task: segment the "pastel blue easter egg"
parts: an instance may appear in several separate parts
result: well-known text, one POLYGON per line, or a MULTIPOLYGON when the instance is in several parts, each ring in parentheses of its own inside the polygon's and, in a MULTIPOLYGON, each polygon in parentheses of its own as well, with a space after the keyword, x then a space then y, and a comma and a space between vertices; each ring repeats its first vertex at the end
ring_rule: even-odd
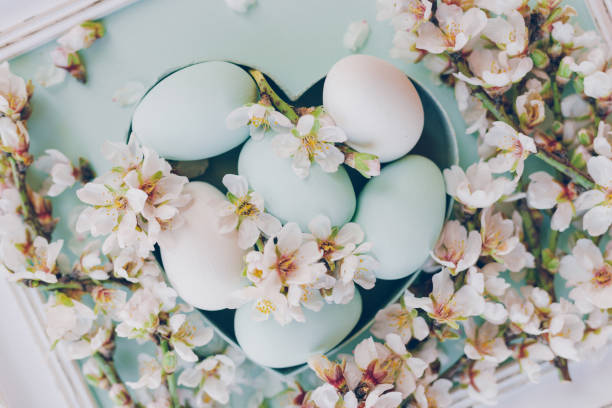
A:
POLYGON ((372 253, 381 264, 376 273, 379 279, 399 279, 411 274, 420 268, 433 248, 441 231, 445 217, 446 200, 444 179, 438 167, 429 159, 416 155, 409 155, 383 168, 380 175, 367 182, 359 197, 357 213, 354 220, 364 229, 367 241, 374 244, 372 253))
POLYGON ((272 316, 266 321, 257 321, 253 319, 252 303, 246 304, 236 311, 234 322, 236 337, 241 348, 249 359, 260 365, 275 368, 285 368, 305 363, 310 356, 324 353, 330 350, 342 341, 351 331, 358 322, 362 309, 362 299, 357 289, 354 298, 347 304, 325 304, 321 310, 316 312, 303 308, 305 319, 303 323, 294 321, 282 327, 272 316))
POLYGON ((212 61, 196 64, 176 71, 156 84, 144 97, 135 110, 132 122, 132 129, 137 138, 145 145, 149 146, 165 158, 173 160, 196 160, 212 157, 227 151, 240 144, 248 137, 249 131, 247 126, 234 130, 228 130, 225 120, 229 113, 244 104, 256 101, 258 94, 257 86, 249 74, 241 68, 233 64, 220 61, 212 61))
POLYGON ((293 171, 291 165, 291 159, 278 157, 274 151, 271 141, 273 137, 267 137, 260 141, 249 140, 243 147, 239 157, 238 166, 238 173, 247 178, 250 187, 264 197, 266 210, 284 222, 297 222, 306 233, 308 224, 314 217, 321 214, 328 216, 333 226, 340 226, 350 221, 354 213, 356 204, 356 198, 352 184, 346 171, 341 165, 336 173, 325 173, 316 162, 311 165, 309 177, 300 180, 293 171))
POLYGON ((237 303, 233 296, 236 291, 246 285, 246 280, 241 274, 245 266, 244 259, 246 252, 238 246, 238 231, 222 234, 218 230, 216 201, 224 199, 224 195, 212 185, 202 182, 189 182, 183 191, 191 196, 191 201, 187 206, 182 208, 182 215, 185 220, 184 224, 174 229, 162 231, 159 242, 163 266, 167 277, 172 286, 187 303, 204 310, 217 310, 234 307, 237 303))

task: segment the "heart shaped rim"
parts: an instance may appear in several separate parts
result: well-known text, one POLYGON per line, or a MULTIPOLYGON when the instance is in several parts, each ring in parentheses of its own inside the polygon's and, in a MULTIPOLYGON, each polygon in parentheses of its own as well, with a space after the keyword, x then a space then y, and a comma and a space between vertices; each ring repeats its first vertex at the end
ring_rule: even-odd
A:
MULTIPOLYGON (((447 145, 441 156, 435 157, 418 151, 424 138, 422 138, 409 154, 420 154, 432 160, 442 170, 458 163, 459 159, 458 147, 454 128, 447 113, 432 93, 416 80, 409 77, 420 96, 426 113, 423 133, 426 133, 428 126, 434 122, 427 119, 428 108, 434 110, 441 120, 438 125, 442 127, 444 133, 443 138, 447 145)), ((391 289, 389 300, 383 303, 379 310, 397 301, 408 287, 409 288, 422 271, 418 270, 408 276, 395 280, 377 280, 377 285, 369 291, 360 290, 364 306, 369 292, 372 293, 378 285, 380 291, 381 282, 386 286, 401 282, 401 285, 391 289)), ((336 354, 347 345, 361 336, 370 328, 374 321, 375 314, 366 319, 364 315, 365 305, 360 317, 354 328, 344 339, 331 349, 324 353, 327 356, 336 354)), ((235 338, 230 337, 215 321, 224 320, 225 317, 217 314, 228 315, 236 312, 232 309, 224 309, 220 311, 208 311, 198 309, 206 323, 214 328, 216 333, 225 341, 234 346, 240 348, 240 346, 235 338), (218 315, 212 318, 211 314, 218 315)), ((237 65, 244 69, 245 65, 234 59, 205 59, 169 69, 159 76, 143 95, 138 103, 158 84, 167 77, 185 68, 202 63, 214 61, 223 61, 237 65)), ((284 368, 274 368, 261 366, 265 369, 284 376, 298 374, 306 369, 306 363, 284 368)), ((297 94, 289 97, 292 102, 296 101, 319 83, 324 80, 324 76, 297 94)), ((449 219, 452 209, 452 198, 447 196, 447 207, 445 218, 449 219)), ((274 77, 264 74, 270 78, 279 89, 288 95, 284 88, 274 81, 274 77)), ((159 252, 156 250, 156 256, 161 268, 165 273, 159 252)), ((132 129, 131 118, 126 141, 129 141, 132 129)), ((231 326, 233 332, 233 319, 231 326)))

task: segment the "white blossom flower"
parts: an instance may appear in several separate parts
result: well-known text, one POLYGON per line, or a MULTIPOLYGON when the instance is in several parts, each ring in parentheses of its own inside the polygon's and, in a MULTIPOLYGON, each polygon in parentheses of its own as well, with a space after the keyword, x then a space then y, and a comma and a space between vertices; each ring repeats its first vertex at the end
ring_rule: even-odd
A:
POLYGON ((112 327, 109 320, 103 319, 101 322, 93 326, 87 334, 83 335, 81 339, 67 343, 66 348, 69 359, 82 359, 90 356, 102 348, 109 340, 112 336, 112 327))
POLYGON ((464 351, 467 357, 474 360, 482 360, 492 362, 497 364, 501 363, 511 356, 511 352, 506 345, 503 337, 498 337, 499 330, 499 326, 488 322, 478 327, 472 318, 463 322, 463 326, 466 336, 466 343, 464 347, 464 351))
POLYGON ((506 269, 502 264, 494 263, 489 263, 483 267, 480 272, 475 266, 470 267, 465 277, 467 284, 473 287, 481 295, 487 295, 482 316, 487 322, 498 325, 505 323, 508 317, 508 312, 503 304, 497 301, 502 298, 506 291, 510 286, 504 279, 498 276, 500 272, 506 269))
POLYGON ((435 54, 439 54, 445 51, 454 52, 461 50, 467 44, 469 40, 478 35, 485 27, 487 23, 487 18, 485 13, 478 8, 471 8, 464 12, 459 6, 440 3, 435 14, 438 21, 438 26, 428 21, 421 24, 418 28, 418 38, 416 44, 417 48, 422 49, 435 54))
POLYGON ((140 378, 135 382, 126 381, 126 385, 134 389, 147 388, 151 390, 161 387, 163 370, 157 359, 147 354, 142 353, 138 355, 139 367, 139 372, 140 378))
POLYGON ((454 285, 448 270, 444 269, 432 277, 433 289, 429 297, 423 298, 416 298, 412 292, 407 291, 404 296, 404 302, 408 307, 419 308, 427 312, 430 317, 440 323, 447 324, 454 328, 458 327, 457 320, 462 320, 468 317, 481 314, 484 308, 484 298, 470 285, 464 285, 455 292, 454 285))
POLYGON ((593 148, 595 152, 599 155, 605 156, 609 159, 612 159, 612 126, 604 121, 602 120, 599 124, 597 134, 593 142, 593 148))
POLYGON ((466 133, 470 134, 478 131, 479 135, 484 135, 489 126, 489 123, 487 119, 487 111, 482 102, 471 94, 468 87, 464 81, 456 81, 454 89, 455 98, 460 112, 467 126, 466 133))
POLYGON ((541 171, 529 175, 530 181, 527 190, 527 202, 529 207, 537 209, 556 209, 552 217, 550 226, 552 230, 562 231, 566 230, 569 226, 575 214, 575 209, 573 201, 578 195, 573 185, 565 185, 555 179, 548 173, 541 171))
POLYGON ((19 242, 5 242, 2 252, 3 258, 2 263, 12 272, 8 279, 13 282, 25 279, 30 280, 39 280, 48 283, 57 283, 57 267, 56 263, 63 244, 63 240, 59 240, 55 242, 49 243, 44 237, 38 236, 30 243, 28 235, 25 239, 19 242))
MULTIPOLYGON (((76 192, 80 200, 91 206, 86 208, 80 215, 77 221, 76 228, 79 233, 90 231, 93 236, 108 235, 103 246, 103 251, 107 254, 116 242, 120 248, 124 248, 142 240, 142 234, 137 228, 137 214, 142 213, 148 195, 142 190, 131 188, 126 191, 107 184, 101 184, 94 182, 90 182, 76 192)), ((145 247, 144 254, 153 249, 152 244, 145 247)))
POLYGON ((535 153, 537 150, 533 138, 516 131, 512 126, 500 121, 496 121, 483 137, 484 143, 489 146, 495 148, 496 154, 487 161, 489 167, 493 173, 503 173, 510 171, 515 172, 517 177, 521 177, 524 167, 524 162, 530 153, 535 153))
POLYGON ((541 376, 541 362, 553 360, 555 356, 548 346, 539 342, 536 342, 529 344, 524 343, 519 345, 515 357, 519 363, 522 372, 525 373, 529 380, 533 383, 538 383, 541 376))
POLYGON ((91 309, 82 303, 68 297, 62 293, 59 293, 50 297, 45 305, 46 329, 47 334, 51 342, 54 343, 60 340, 69 341, 77 341, 84 335, 89 332, 95 319, 95 315, 91 309))
POLYGON ((529 57, 516 57, 510 58, 506 51, 497 51, 486 49, 475 49, 467 58, 468 64, 471 71, 475 76, 470 78, 462 73, 455 74, 457 78, 475 86, 482 86, 491 93, 502 93, 514 83, 519 82, 533 67, 533 60, 529 57))
POLYGON ((100 26, 85 23, 73 27, 66 33, 57 39, 57 42, 63 47, 72 51, 76 51, 90 47, 95 41, 103 35, 103 28, 100 32, 100 26))
POLYGON ((475 3, 476 6, 490 11, 498 15, 506 14, 507 15, 521 7, 525 2, 524 0, 476 0, 475 3))
POLYGON ((370 329, 371 334, 379 338, 384 339, 388 334, 393 333, 398 334, 404 344, 407 344, 413 337, 420 341, 424 340, 429 334, 429 328, 424 318, 417 315, 416 309, 402 306, 400 303, 394 303, 384 308, 379 310, 376 314, 374 322, 370 329))
POLYGON ((264 199, 259 193, 249 190, 247 181, 245 177, 231 174, 226 174, 223 178, 223 183, 228 190, 227 196, 229 201, 223 200, 218 204, 219 226, 219 232, 224 233, 230 232, 238 228, 238 245, 243 249, 247 249, 255 245, 261 233, 268 237, 276 235, 281 229, 281 222, 273 216, 264 212, 264 199))
POLYGON ((36 81, 42 86, 46 88, 62 83, 65 79, 67 71, 64 69, 62 69, 53 64, 50 64, 45 66, 41 66, 37 71, 35 75, 36 81))
POLYGON ((423 376, 425 370, 428 366, 426 362, 417 357, 410 356, 400 336, 394 333, 390 333, 385 338, 387 348, 392 351, 392 355, 386 358, 393 359, 396 363, 395 371, 397 370, 394 390, 401 393, 402 399, 406 398, 415 391, 417 380, 423 376))
POLYGON ((490 167, 488 163, 481 161, 470 165, 465 173, 459 166, 454 165, 449 169, 443 171, 447 187, 447 193, 452 196, 461 203, 470 208, 484 208, 489 207, 500 199, 502 196, 511 194, 516 189, 516 183, 504 177, 500 177, 494 178, 490 167))
POLYGON ((450 390, 453 384, 449 379, 439 379, 430 384, 418 384, 414 394, 414 401, 409 404, 408 407, 413 408, 447 408, 451 406, 452 402, 452 398, 450 394, 450 390))
POLYGON ((141 97, 145 94, 146 89, 142 82, 135 81, 127 81, 122 87, 117 89, 113 94, 112 101, 118 103, 122 107, 124 107, 132 105, 139 101, 141 97))
POLYGON ((30 141, 29 134, 23 121, 13 121, 9 116, 2 116, 0 119, 0 151, 2 151, 18 155, 23 155, 28 152, 30 141))
POLYGON ((610 318, 606 310, 596 309, 590 312, 585 322, 587 327, 586 327, 584 336, 578 347, 579 354, 581 359, 587 358, 598 359, 602 357, 602 352, 608 344, 609 340, 612 335, 612 325, 610 325, 610 318))
MULTIPOLYGON (((201 386, 200 393, 204 393, 210 398, 222 404, 228 404, 230 395, 230 386, 236 381, 236 364, 232 359, 222 353, 208 357, 200 362, 192 368, 188 368, 183 371, 178 378, 178 384, 191 388, 196 388, 201 386)), ((202 399, 203 395, 198 398, 202 399)))
POLYGON ((577 212, 586 211, 583 218, 583 226, 591 236, 598 236, 603 234, 609 229, 612 222, 612 159, 603 156, 591 157, 587 163, 587 168, 589 173, 597 185, 596 188, 585 192, 580 195, 575 202, 577 212))
POLYGON ((496 44, 498 48, 506 52, 509 57, 517 56, 524 53, 528 45, 528 31, 523 16, 517 10, 512 10, 506 14, 506 19, 499 17, 488 19, 487 24, 482 33, 486 37, 496 44))
POLYGON ((422 56, 424 52, 416 48, 416 43, 418 38, 416 33, 412 31, 396 31, 394 35, 392 43, 393 45, 390 51, 390 56, 393 58, 401 59, 407 62, 412 63, 417 61, 422 56))
POLYGON ((445 267, 454 275, 466 269, 475 264, 479 257, 481 251, 482 241, 479 232, 475 230, 468 232, 457 220, 451 220, 446 223, 437 243, 432 252, 431 255, 434 260, 445 267))
POLYGON ((311 162, 315 161, 321 167, 324 172, 336 172, 339 165, 344 162, 344 155, 334 144, 346 141, 347 137, 344 131, 327 118, 318 118, 311 114, 307 114, 300 118, 295 128, 289 132, 276 135, 272 142, 277 155, 281 157, 292 157, 292 167, 298 178, 304 178, 308 176, 311 162))
POLYGON ((596 45, 600 42, 600 38, 594 31, 580 32, 577 33, 575 27, 570 23, 565 23, 562 21, 557 21, 552 24, 552 29, 551 34, 553 39, 564 46, 569 48, 592 47, 596 45))
POLYGON ((256 3, 256 0, 225 0, 226 4, 233 10, 240 13, 245 13, 249 8, 250 7, 256 3))
POLYGON ((526 251, 525 246, 520 242, 519 235, 519 229, 512 220, 505 219, 500 212, 494 214, 492 208, 487 208, 481 214, 481 231, 483 246, 482 254, 491 256, 513 272, 520 272, 524 267, 534 267, 534 259, 533 255, 526 251))
POLYGON ((298 225, 294 223, 287 223, 278 234, 276 240, 270 239, 266 242, 263 253, 256 252, 247 259, 252 266, 251 276, 256 276, 255 285, 237 291, 238 297, 247 300, 254 300, 254 318, 265 321, 271 313, 279 323, 285 324, 294 319, 303 320, 299 306, 308 294, 303 287, 312 284, 318 280, 326 271, 325 265, 319 261, 323 255, 315 241, 304 241, 303 235, 298 225), (280 293, 282 288, 287 288, 286 296, 280 293))
POLYGON ((370 34, 370 29, 368 24, 366 20, 361 20, 350 23, 343 37, 343 47, 353 52, 355 52, 362 48, 370 34))
POLYGON ((128 171, 123 179, 128 189, 126 196, 137 193, 140 199, 144 191, 146 199, 140 211, 147 221, 147 234, 156 240, 157 234, 163 229, 167 229, 171 221, 178 213, 180 208, 186 205, 190 200, 190 196, 182 193, 183 188, 188 182, 188 178, 171 173, 171 165, 150 148, 143 147, 143 160, 141 165, 128 171))
POLYGON ((275 110, 273 106, 268 104, 263 104, 261 103, 249 104, 236 109, 229 114, 226 119, 226 126, 230 129, 236 129, 243 126, 249 126, 252 139, 257 141, 261 140, 268 134, 273 133, 286 132, 292 127, 292 123, 286 116, 275 110))
POLYGON ((158 264, 152 259, 142 257, 134 247, 128 247, 114 253, 109 254, 113 262, 113 272, 116 277, 121 278, 133 283, 137 283, 144 279, 156 277, 160 275, 160 270, 158 264))
POLYGON ((511 289, 506 291, 504 298, 504 303, 508 312, 508 316, 513 328, 531 335, 537 335, 542 334, 540 314, 547 314, 550 310, 550 297, 546 292, 539 288, 527 287, 522 287, 521 291, 524 297, 522 297, 515 291, 511 289))
POLYGON ((586 95, 596 99, 604 99, 609 97, 612 93, 612 69, 609 69, 605 71, 596 71, 584 77, 584 92, 586 95))
POLYGON ((19 119, 19 115, 27 103, 29 98, 27 86, 24 79, 14 74, 10 70, 9 63, 5 61, 6 62, 0 63, 0 112, 12 119, 19 119))
POLYGON ((120 289, 107 288, 103 286, 97 286, 92 290, 91 295, 95 303, 95 312, 104 314, 113 318, 117 318, 120 310, 122 310, 126 303, 127 299, 127 293, 120 289))
POLYGON ((592 112, 592 109, 589 103, 584 100, 581 95, 577 94, 572 94, 565 97, 561 100, 561 112, 564 118, 572 118, 578 120, 582 119, 589 116, 592 112))
POLYGON ((431 16, 432 2, 428 0, 377 0, 377 20, 381 21, 391 19, 394 26, 395 30, 411 31, 417 28, 423 22, 429 20, 431 16))
POLYGON ((195 362, 198 358, 191 348, 200 347, 210 342, 214 334, 212 327, 205 327, 199 314, 192 313, 188 315, 177 313, 171 316, 169 320, 169 326, 171 330, 170 343, 178 355, 184 360, 190 362, 195 362))
POLYGON ((612 308, 612 257, 605 260, 599 248, 590 239, 580 239, 573 248, 571 254, 564 256, 561 260, 559 270, 561 275, 566 281, 566 286, 574 288, 570 294, 570 298, 574 299, 577 305, 584 304, 591 305, 597 308, 604 309, 612 308))
POLYGON ((66 189, 71 187, 75 183, 77 179, 75 175, 77 172, 68 158, 64 154, 57 150, 53 149, 46 149, 44 155, 38 157, 35 163, 36 167, 51 176, 44 181, 40 194, 46 195, 52 197, 58 196, 66 189))
POLYGON ((555 303, 550 306, 552 316, 548 333, 549 344, 551 349, 556 355, 569 360, 579 361, 578 352, 576 346, 582 340, 584 333, 585 325, 575 306, 565 299, 561 299, 559 303, 555 303))
POLYGON ((125 305, 119 312, 117 316, 120 322, 116 329, 117 335, 121 337, 136 338, 143 338, 154 332, 157 328, 159 324, 159 312, 173 306, 177 295, 175 291, 164 283, 160 283, 155 286, 149 287, 144 287, 135 291, 125 305))
POLYGON ((467 380, 468 386, 467 390, 469 397, 476 401, 486 405, 495 405, 497 402, 498 387, 495 375, 496 364, 488 361, 479 361, 472 365, 471 365, 466 375, 469 379, 467 380))
POLYGON ((575 57, 570 55, 569 66, 571 70, 583 76, 589 75, 597 71, 603 71, 606 67, 608 56, 608 51, 606 46, 598 46, 589 50, 581 55, 575 57))

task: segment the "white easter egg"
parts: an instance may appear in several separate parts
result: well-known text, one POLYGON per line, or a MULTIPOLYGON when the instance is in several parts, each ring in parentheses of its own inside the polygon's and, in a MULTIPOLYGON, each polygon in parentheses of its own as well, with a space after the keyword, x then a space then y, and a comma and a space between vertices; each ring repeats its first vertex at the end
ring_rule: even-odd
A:
POLYGON ((238 162, 238 173, 247 178, 250 187, 264 197, 266 210, 284 222, 292 221, 298 223, 303 231, 307 231, 308 222, 318 215, 328 215, 333 226, 340 226, 350 221, 355 211, 356 199, 353 187, 347 172, 341 165, 335 173, 325 173, 318 164, 313 163, 308 178, 300 179, 293 171, 291 165, 291 159, 278 157, 275 153, 271 143, 272 137, 267 137, 260 141, 249 140, 243 147, 238 162))
POLYGON ((132 130, 138 139, 167 159, 176 160, 196 160, 212 157, 225 152, 242 143, 248 136, 248 126, 229 131, 224 120, 231 111, 247 103, 256 102, 258 91, 255 82, 245 70, 233 64, 220 61, 212 61, 192 65, 174 72, 155 85, 144 97, 135 110, 132 122, 132 130))
POLYGON ((372 253, 380 263, 380 267, 375 271, 379 279, 400 279, 418 270, 427 259, 439 236, 445 217, 446 200, 444 179, 438 167, 429 159, 416 155, 410 155, 383 168, 380 175, 367 182, 358 199, 358 208, 355 219, 365 232, 366 240, 374 244, 372 253))
POLYGON ((231 294, 247 284, 242 274, 246 252, 239 248, 237 231, 225 234, 219 233, 217 227, 217 214, 211 202, 225 197, 217 188, 203 182, 189 182, 183 190, 192 197, 190 204, 181 212, 186 222, 174 230, 162 232, 159 243, 164 270, 172 286, 186 302, 198 308, 208 310, 217 310, 236 306, 235 300, 231 294))
POLYGON ((324 353, 330 350, 338 344, 348 335, 358 322, 362 309, 362 300, 357 289, 354 297, 348 304, 325 304, 321 310, 316 312, 304 308, 305 322, 291 322, 283 327, 271 317, 265 321, 257 321, 253 319, 252 311, 252 304, 247 304, 238 309, 235 316, 234 325, 236 337, 241 348, 249 359, 261 365, 274 368, 285 368, 305 363, 310 356, 324 353))
POLYGON ((381 162, 388 162, 404 156, 416 145, 422 133, 424 122, 424 113, 422 104, 417 91, 406 74, 388 62, 372 56, 362 55, 351 55, 340 60, 331 68, 324 82, 323 97, 323 105, 338 125, 347 133, 347 144, 356 150, 377 155, 381 162))

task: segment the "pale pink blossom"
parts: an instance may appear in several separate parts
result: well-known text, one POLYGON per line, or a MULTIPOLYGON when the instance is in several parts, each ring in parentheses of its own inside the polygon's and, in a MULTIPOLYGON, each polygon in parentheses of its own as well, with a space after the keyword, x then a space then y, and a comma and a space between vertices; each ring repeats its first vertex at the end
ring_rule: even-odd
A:
POLYGON ((606 157, 612 160, 612 126, 604 121, 602 119, 599 123, 597 134, 593 141, 593 145, 594 151, 598 154, 606 157))
POLYGON ((461 50, 467 44, 469 40, 477 36, 485 27, 487 23, 487 18, 485 13, 481 10, 477 8, 471 8, 464 12, 461 8, 455 5, 449 5, 445 3, 439 3, 436 13, 436 17, 438 21, 438 26, 430 22, 425 22, 418 27, 418 38, 416 44, 417 48, 436 54, 439 54, 445 51, 454 52, 461 50))
POLYGON ((539 342, 527 344, 524 343, 518 346, 515 357, 519 363, 521 370, 528 378, 533 383, 538 383, 541 377, 542 364, 540 363, 553 360, 555 356, 548 346, 539 342))
POLYGON ((483 137, 483 140, 485 144, 495 149, 496 153, 486 161, 493 173, 504 173, 510 171, 515 173, 517 177, 521 176, 523 172, 525 159, 532 153, 536 153, 537 151, 534 139, 519 132, 512 127, 504 122, 496 121, 483 137))
POLYGON ((530 180, 527 190, 527 202, 529 207, 537 209, 552 209, 556 207, 552 217, 550 226, 552 230, 562 231, 566 230, 569 226, 575 214, 574 200, 578 196, 573 184, 565 185, 555 179, 548 173, 542 171, 533 173, 529 176, 530 180))
POLYGON ((412 292, 407 291, 404 296, 404 302, 408 307, 419 308, 427 312, 430 317, 441 324, 447 324, 452 327, 458 328, 457 320, 461 320, 471 316, 478 315, 482 313, 484 309, 484 299, 472 285, 464 285, 455 292, 454 285, 448 270, 444 269, 432 277, 433 287, 432 293, 429 297, 421 298, 416 298, 412 292))
POLYGON ((59 151, 54 149, 47 149, 44 155, 38 157, 34 166, 50 175, 43 183, 40 194, 46 195, 53 197, 57 196, 76 182, 76 170, 69 159, 65 155, 59 151))
POLYGON ((587 164, 587 169, 596 184, 595 188, 580 194, 575 203, 577 212, 586 211, 583 218, 583 226, 591 236, 598 236, 603 234, 609 229, 612 222, 612 159, 602 156, 599 156, 590 158, 587 164))
POLYGON ((453 275, 466 269, 475 264, 479 257, 481 251, 482 241, 479 232, 475 230, 468 232, 457 220, 451 220, 446 223, 439 239, 431 255, 434 260, 449 270, 453 275))
POLYGON ((585 329, 585 325, 576 307, 565 299, 561 299, 559 303, 555 303, 551 305, 551 312, 552 316, 548 333, 548 337, 550 348, 557 356, 571 360, 578 361, 579 357, 577 347, 578 343, 582 340, 585 329))
POLYGON ((399 335, 404 344, 407 344, 413 337, 420 341, 424 340, 429 334, 429 328, 424 318, 417 315, 416 309, 402 306, 400 303, 394 303, 376 312, 374 323, 370 329, 370 332, 377 337, 383 339, 390 333, 394 333, 399 335))
POLYGON ((506 345, 503 337, 498 336, 500 326, 487 322, 478 327, 472 318, 463 322, 463 326, 466 336, 466 343, 464 347, 464 351, 467 357, 474 360, 483 360, 499 364, 506 360, 512 354, 506 345))
POLYGON ((482 34, 497 45, 498 48, 506 52, 508 56, 513 57, 524 53, 527 47, 529 38, 527 28, 525 24, 525 20, 521 14, 517 10, 513 10, 506 13, 506 18, 498 17, 488 19, 487 25, 484 29, 482 34))
POLYGON ((459 166, 454 165, 449 169, 445 169, 443 173, 446 181, 447 193, 469 208, 485 208, 490 206, 502 198, 502 196, 511 194, 516 189, 516 183, 505 177, 500 177, 494 178, 490 167, 488 163, 482 161, 473 164, 464 172, 459 166))
POLYGON ((519 82, 533 67, 533 62, 530 57, 516 57, 510 58, 506 51, 497 51, 486 49, 475 49, 467 58, 470 69, 475 77, 468 77, 462 73, 454 74, 457 78, 475 86, 481 86, 488 90, 492 94, 503 93, 514 83, 519 82))
POLYGON ((580 239, 572 249, 572 253, 563 257, 560 263, 559 272, 566 281, 566 286, 574 288, 569 296, 576 301, 577 305, 586 303, 600 309, 605 309, 612 308, 612 257, 608 259, 604 258, 599 248, 590 239, 580 239))

